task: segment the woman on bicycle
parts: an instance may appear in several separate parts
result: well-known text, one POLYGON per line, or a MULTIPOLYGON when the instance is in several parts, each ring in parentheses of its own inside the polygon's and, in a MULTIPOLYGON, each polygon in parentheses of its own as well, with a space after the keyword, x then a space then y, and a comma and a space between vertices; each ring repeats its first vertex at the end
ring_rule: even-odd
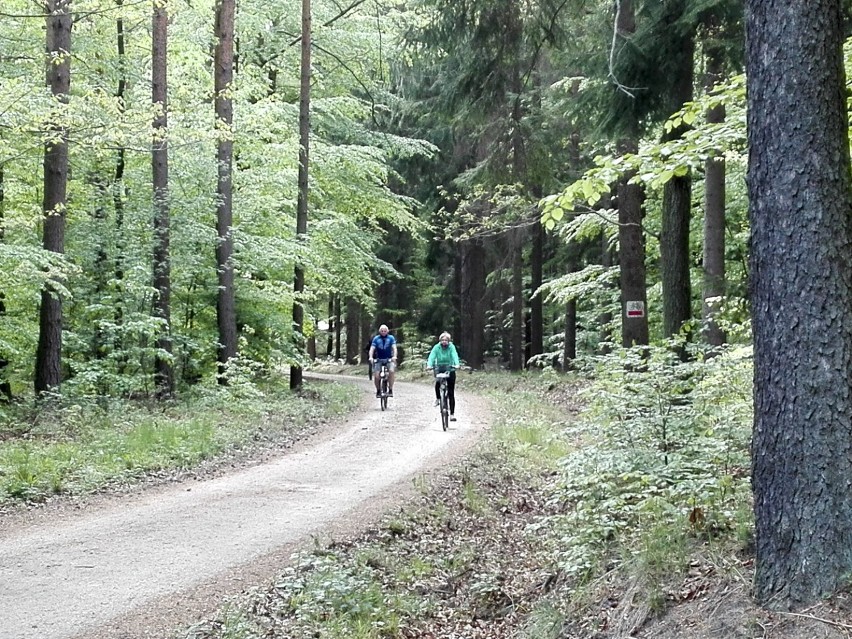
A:
MULTIPOLYGON (((456 348, 451 342, 451 335, 445 331, 440 335, 438 343, 432 348, 427 361, 427 369, 434 369, 435 373, 442 372, 449 372, 448 385, 448 397, 451 421, 457 421, 454 415, 455 405, 454 389, 456 378, 455 368, 459 368, 460 362, 456 348)), ((437 379, 435 383, 436 407, 440 402, 440 383, 437 379)))

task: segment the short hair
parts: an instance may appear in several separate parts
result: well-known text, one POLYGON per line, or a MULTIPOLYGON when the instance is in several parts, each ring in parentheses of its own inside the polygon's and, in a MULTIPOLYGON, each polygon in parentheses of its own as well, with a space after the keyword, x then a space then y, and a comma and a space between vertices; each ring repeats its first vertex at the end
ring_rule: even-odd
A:
POLYGON ((380 333, 383 330, 389 330, 388 326, 384 324, 382 324, 379 328, 380 333))
POLYGON ((445 338, 445 337, 449 340, 451 341, 451 337, 450 333, 445 331, 439 336, 439 341, 445 338))

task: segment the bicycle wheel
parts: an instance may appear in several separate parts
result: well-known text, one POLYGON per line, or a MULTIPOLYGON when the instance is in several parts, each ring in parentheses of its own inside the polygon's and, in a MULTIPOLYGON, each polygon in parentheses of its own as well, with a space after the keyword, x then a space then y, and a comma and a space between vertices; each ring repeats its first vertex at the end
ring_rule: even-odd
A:
POLYGON ((388 383, 386 377, 382 377, 381 382, 381 388, 380 395, 381 393, 380 403, 382 411, 386 410, 387 406, 388 396, 388 383))
POLYGON ((448 404, 447 389, 445 384, 442 384, 441 389, 441 400, 440 404, 442 425, 443 431, 447 431, 449 422, 449 409, 448 404))

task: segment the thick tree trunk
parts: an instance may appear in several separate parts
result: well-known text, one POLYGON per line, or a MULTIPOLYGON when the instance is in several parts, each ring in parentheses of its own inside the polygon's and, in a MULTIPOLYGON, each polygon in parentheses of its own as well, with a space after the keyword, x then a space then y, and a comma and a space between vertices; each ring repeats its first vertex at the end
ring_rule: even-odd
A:
POLYGON ((233 123, 233 101, 230 93, 233 83, 235 0, 218 0, 216 5, 215 34, 217 41, 215 50, 214 71, 215 111, 220 133, 217 143, 217 238, 216 255, 218 278, 217 306, 219 383, 226 384, 225 367, 229 360, 237 356, 237 340, 233 254, 233 215, 232 204, 233 184, 232 180, 233 146, 231 131, 233 123))
MULTIPOLYGON (((300 137, 297 206, 296 236, 299 241, 305 241, 307 232, 309 184, 309 155, 310 109, 311 57, 311 40, 312 36, 310 0, 302 0, 301 11, 302 28, 301 33, 301 51, 299 121, 300 137)), ((302 264, 298 261, 295 267, 294 285, 293 328, 300 338, 304 333, 304 306, 301 298, 305 285, 305 272, 302 264)), ((301 366, 293 365, 290 370, 289 387, 294 390, 301 388, 303 376, 301 366)))
MULTIPOLYGON (((663 332, 667 338, 679 333, 684 323, 691 319, 691 289, 689 247, 689 235, 691 212, 691 175, 673 177, 664 187, 660 244, 663 299, 663 332)), ((675 112, 693 98, 692 82, 693 76, 694 39, 691 34, 683 37, 679 59, 680 65, 677 76, 673 78, 670 90, 670 111, 675 112)), ((682 136, 685 128, 677 128, 665 136, 663 140, 676 139, 682 136)))
MULTIPOLYGON (((68 131, 61 125, 53 126, 52 140, 46 144, 44 151, 43 246, 45 250, 60 254, 64 252, 64 241, 67 198, 68 164, 68 131)), ((61 381, 62 317, 62 302, 55 282, 48 280, 42 289, 39 316, 39 336, 36 354, 34 385, 37 394, 58 389, 61 381)), ((47 0, 45 4, 47 27, 47 50, 51 56, 55 56, 48 65, 47 82, 53 96, 60 102, 67 102, 70 90, 71 31, 72 27, 71 0, 47 0)))
MULTIPOLYGON (((703 275, 702 335, 705 341, 712 346, 719 346, 725 343, 726 336, 715 320, 719 307, 719 302, 725 294, 725 178, 726 169, 724 157, 711 157, 705 161, 705 205, 704 228, 703 275)), ((720 52, 712 49, 707 64, 707 77, 704 84, 709 91, 723 77, 723 66, 720 52)), ((706 118, 708 123, 724 123, 725 115, 724 105, 719 105, 707 111, 706 118)))
POLYGON ((756 525, 756 596, 761 603, 781 608, 804 606, 848 584, 852 565, 852 320, 852 194, 840 0, 782 3, 752 0, 747 3, 747 53, 749 157, 748 181, 752 240, 750 263, 754 341, 755 393, 752 479, 756 525))
MULTIPOLYGON (((645 256, 645 241, 643 225, 643 213, 644 191, 641 185, 628 183, 635 173, 629 173, 622 178, 617 187, 619 230, 619 260, 620 274, 622 345, 626 347, 649 344, 645 256)), ((629 39, 636 31, 635 9, 631 0, 620 0, 616 29, 620 38, 629 39)), ((635 116, 629 124, 629 134, 618 142, 618 151, 621 155, 638 153, 638 141, 641 124, 635 116)))
POLYGON ((168 174, 167 72, 168 18, 166 6, 155 2, 152 23, 152 99, 155 115, 153 124, 154 134, 152 145, 152 167, 154 218, 153 233, 154 244, 153 255, 153 285, 155 292, 153 315, 163 322, 157 342, 158 353, 155 359, 155 383, 157 396, 163 398, 172 396, 174 392, 174 374, 171 360, 172 346, 170 319, 170 297, 171 291, 170 268, 170 212, 168 174))
MULTIPOLYGON (((642 224, 644 192, 640 185, 628 183, 633 174, 627 174, 618 184, 619 249, 620 282, 622 323, 622 345, 626 347, 649 344, 649 333, 647 311, 647 299, 644 232, 642 224)), ((631 140, 630 144, 635 151, 629 151, 626 141, 623 148, 628 152, 635 152, 636 145, 631 140)))

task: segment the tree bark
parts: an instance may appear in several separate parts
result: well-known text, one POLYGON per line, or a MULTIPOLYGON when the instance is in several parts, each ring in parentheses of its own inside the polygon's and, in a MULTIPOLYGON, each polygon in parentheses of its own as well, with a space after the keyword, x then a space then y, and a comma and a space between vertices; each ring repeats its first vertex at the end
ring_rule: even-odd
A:
MULTIPOLYGON (((6 403, 12 400, 11 385, 8 376, 8 366, 9 362, 4 353, 0 353, 0 401, 6 403)), ((0 244, 5 240, 5 174, 3 165, 0 165, 0 244)), ((0 290, 0 320, 6 316, 5 293, 0 290)))
MULTIPOLYGON (((68 166, 68 132, 63 124, 53 124, 51 139, 44 148, 43 249, 60 254, 64 252, 64 241, 67 198, 68 166)), ((61 381, 62 315, 62 302, 55 282, 47 280, 42 291, 39 318, 39 336, 36 354, 34 385, 37 394, 59 389, 61 381)), ((58 102, 68 102, 70 87, 71 33, 72 27, 71 0, 47 0, 44 5, 47 16, 47 52, 49 57, 46 78, 52 94, 58 102)))
POLYGON ((168 128, 167 115, 168 109, 167 62, 168 40, 168 18, 166 6, 162 3, 154 3, 152 23, 152 101, 155 115, 153 123, 154 134, 152 144, 152 168, 154 219, 153 232, 154 245, 153 254, 153 285, 155 292, 153 315, 164 322, 157 340, 157 354, 155 358, 155 384, 157 397, 166 398, 174 395, 174 373, 171 359, 172 347, 170 320, 170 299, 171 291, 170 268, 170 212, 168 174, 168 128))
POLYGON ((215 26, 216 43, 214 69, 215 111, 219 132, 217 143, 217 238, 216 255, 218 278, 217 309, 218 341, 218 383, 223 384, 228 383, 224 374, 227 362, 237 356, 238 340, 236 319, 233 254, 233 210, 232 206, 233 184, 232 178, 233 154, 233 101, 231 96, 234 56, 235 0, 217 0, 215 26))
POLYGON ((808 605, 848 583, 852 562, 852 314, 852 227, 852 194, 840 0, 816 0, 785 3, 751 0, 747 4, 748 141, 749 145, 748 183, 752 237, 750 261, 755 376, 752 480, 756 527, 755 595, 761 603, 782 609, 808 605))
POLYGON ((510 371, 521 371, 524 366, 524 304, 523 271, 523 230, 518 230, 510 234, 509 240, 512 259, 512 318, 510 371))
MULTIPOLYGON (((311 69, 311 40, 312 36, 311 15, 311 0, 302 0, 301 11, 301 56, 299 118, 300 141, 299 158, 296 232, 297 241, 306 241, 308 214, 309 176, 310 97, 311 69)), ((300 339, 304 333, 304 309, 302 296, 305 286, 305 273, 303 263, 296 261, 294 281, 293 330, 300 339)), ((290 371, 290 388, 293 390, 301 388, 303 377, 302 366, 292 365, 290 371)))
MULTIPOLYGON (((630 179, 636 174, 631 172, 625 175, 619 182, 617 189, 619 232, 619 253, 621 308, 622 346, 629 347, 649 344, 649 334, 647 308, 647 296, 643 218, 644 188, 638 184, 631 184, 630 179)), ((628 39, 636 32, 636 17, 632 0, 620 0, 616 29, 620 38, 628 39)), ((619 155, 637 153, 641 126, 638 117, 633 117, 628 125, 628 134, 617 143, 619 155)))
MULTIPOLYGON (((124 255, 125 251, 124 226, 124 205, 125 197, 124 178, 126 149, 118 148, 116 158, 112 191, 115 216, 114 224, 116 237, 115 246, 115 256, 113 264, 115 288, 115 304, 113 314, 116 326, 122 326, 124 318, 124 255)), ((125 31, 123 18, 119 15, 116 21, 116 43, 118 59, 118 68, 119 76, 116 93, 119 111, 123 113, 125 109, 126 73, 125 31)), ((117 367, 119 374, 124 373, 127 357, 123 350, 123 341, 120 333, 114 332, 112 348, 118 355, 117 367)), ((120 12, 124 0, 116 0, 116 4, 120 12)))
MULTIPOLYGON (((703 273, 702 336, 710 346, 720 346, 726 342, 726 336, 715 320, 721 299, 725 294, 725 177, 726 169, 724 156, 708 158, 705 163, 705 195, 703 273)), ((705 86, 708 91, 723 78, 722 52, 710 47, 708 56, 705 86)), ((707 111, 706 118, 707 123, 720 123, 725 121, 725 105, 719 105, 707 111)), ((714 32, 711 28, 711 38, 714 32)))
MULTIPOLYGON (((679 333, 684 324, 692 317, 691 306, 691 287, 689 249, 689 233, 691 213, 691 175, 673 177, 664 187, 660 244, 663 299, 663 332, 666 337, 671 337, 679 333)), ((679 72, 673 79, 670 91, 670 111, 675 112, 693 98, 692 82, 693 76, 694 40, 691 33, 682 38, 679 72)), ((663 141, 680 138, 686 129, 681 127, 664 136, 663 141)))

